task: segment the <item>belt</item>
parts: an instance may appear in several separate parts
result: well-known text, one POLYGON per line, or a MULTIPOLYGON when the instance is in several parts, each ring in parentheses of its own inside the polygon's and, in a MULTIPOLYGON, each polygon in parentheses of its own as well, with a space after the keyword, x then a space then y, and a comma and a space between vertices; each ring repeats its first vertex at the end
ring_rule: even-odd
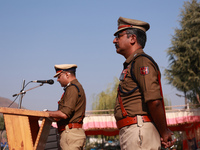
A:
MULTIPOLYGON (((69 123, 68 125, 69 129, 76 128, 82 128, 82 124, 78 123, 69 123)), ((58 133, 60 133, 65 130, 65 126, 67 125, 61 125, 63 126, 59 126, 58 129, 58 133)))
MULTIPOLYGON (((137 116, 133 117, 128 117, 127 115, 127 117, 118 121, 117 120, 117 125, 118 129, 122 129, 120 128, 130 125, 138 123, 137 122, 137 116)), ((149 116, 145 115, 143 115, 142 117, 141 115, 143 122, 152 122, 152 120, 149 116)))

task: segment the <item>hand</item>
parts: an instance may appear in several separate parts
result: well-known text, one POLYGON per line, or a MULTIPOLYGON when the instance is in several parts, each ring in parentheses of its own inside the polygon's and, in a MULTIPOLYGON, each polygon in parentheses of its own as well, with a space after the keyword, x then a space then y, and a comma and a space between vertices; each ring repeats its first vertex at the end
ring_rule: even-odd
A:
POLYGON ((164 148, 171 148, 169 147, 173 146, 176 141, 176 139, 172 140, 172 138, 173 132, 168 129, 167 133, 162 137, 161 138, 161 143, 163 147, 164 145, 164 148))

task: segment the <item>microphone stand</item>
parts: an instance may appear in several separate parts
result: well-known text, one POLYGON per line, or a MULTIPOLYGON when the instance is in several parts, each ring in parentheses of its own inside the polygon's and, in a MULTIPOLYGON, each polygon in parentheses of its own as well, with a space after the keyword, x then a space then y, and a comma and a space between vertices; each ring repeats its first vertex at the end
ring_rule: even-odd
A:
MULTIPOLYGON (((19 103, 18 108, 21 109, 22 100, 23 96, 25 93, 20 93, 22 94, 20 95, 20 99, 19 103)), ((21 92, 23 92, 23 91, 25 87, 25 80, 23 80, 22 87, 22 88, 21 92)))
POLYGON ((39 85, 24 91, 25 80, 23 80, 22 89, 20 92, 21 93, 15 94, 14 93, 13 97, 20 95, 21 95, 19 104, 18 108, 21 109, 22 99, 24 95, 25 93, 26 95, 26 92, 41 86, 45 83, 42 83, 39 85))

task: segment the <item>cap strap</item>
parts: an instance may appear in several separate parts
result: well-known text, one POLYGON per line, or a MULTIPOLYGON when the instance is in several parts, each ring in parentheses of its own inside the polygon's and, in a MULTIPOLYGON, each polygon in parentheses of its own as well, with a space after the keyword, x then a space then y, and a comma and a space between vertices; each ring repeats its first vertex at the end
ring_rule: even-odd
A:
POLYGON ((62 72, 64 70, 56 70, 56 73, 62 72))
POLYGON ((119 26, 118 29, 126 27, 132 27, 134 25, 121 25, 123 26, 119 26))

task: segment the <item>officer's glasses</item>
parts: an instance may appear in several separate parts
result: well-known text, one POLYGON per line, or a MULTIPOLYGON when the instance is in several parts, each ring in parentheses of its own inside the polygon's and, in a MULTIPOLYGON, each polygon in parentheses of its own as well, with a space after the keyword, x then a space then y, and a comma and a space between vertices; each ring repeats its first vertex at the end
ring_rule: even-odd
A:
POLYGON ((125 32, 123 33, 119 33, 115 35, 115 37, 117 40, 121 37, 126 34, 131 34, 129 32, 125 32))

